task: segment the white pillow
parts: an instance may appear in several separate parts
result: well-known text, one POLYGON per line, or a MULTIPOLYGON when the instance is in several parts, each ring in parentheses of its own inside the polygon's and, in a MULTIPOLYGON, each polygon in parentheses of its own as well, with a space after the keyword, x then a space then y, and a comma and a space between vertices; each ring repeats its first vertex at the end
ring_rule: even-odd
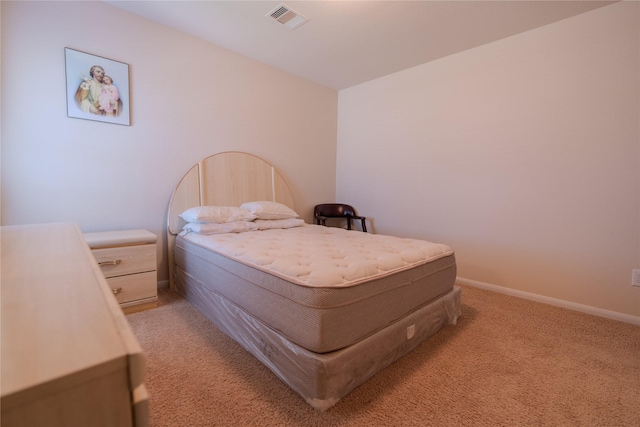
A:
POLYGON ((253 214, 259 219, 266 220, 281 219, 294 218, 299 217, 297 213, 285 205, 277 202, 269 201, 257 201, 253 202, 248 202, 241 205, 241 207, 253 214))
POLYGON ((198 206, 186 210, 179 216, 188 223, 209 223, 220 224, 229 222, 244 221, 251 221, 257 218, 256 216, 247 210, 240 207, 216 206, 198 206))
POLYGON ((258 229, 258 225, 252 222, 239 221, 237 222, 228 222, 223 224, 211 223, 188 223, 183 228, 184 231, 189 231, 201 234, 212 234, 235 233, 239 233, 247 231, 253 231, 258 229))
POLYGON ((272 220, 256 220, 253 222, 257 227, 258 230, 276 229, 285 229, 303 226, 305 223, 303 219, 293 218, 286 218, 288 219, 272 220))

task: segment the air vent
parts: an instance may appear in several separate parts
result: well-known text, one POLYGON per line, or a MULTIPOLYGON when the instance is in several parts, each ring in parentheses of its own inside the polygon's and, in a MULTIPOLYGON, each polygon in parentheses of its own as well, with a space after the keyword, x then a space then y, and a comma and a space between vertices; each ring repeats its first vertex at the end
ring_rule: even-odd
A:
POLYGON ((283 4, 279 5, 265 16, 278 22, 288 28, 292 30, 298 28, 309 20, 308 18, 302 15, 283 4))

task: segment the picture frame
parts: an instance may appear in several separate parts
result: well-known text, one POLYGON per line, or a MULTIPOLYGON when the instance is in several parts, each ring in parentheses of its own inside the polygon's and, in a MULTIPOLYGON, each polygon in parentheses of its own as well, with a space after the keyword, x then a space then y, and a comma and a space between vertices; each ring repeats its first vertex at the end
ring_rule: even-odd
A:
POLYGON ((67 117, 90 120, 130 126, 130 95, 129 68, 128 64, 66 47, 65 52, 65 63, 67 110, 67 117))

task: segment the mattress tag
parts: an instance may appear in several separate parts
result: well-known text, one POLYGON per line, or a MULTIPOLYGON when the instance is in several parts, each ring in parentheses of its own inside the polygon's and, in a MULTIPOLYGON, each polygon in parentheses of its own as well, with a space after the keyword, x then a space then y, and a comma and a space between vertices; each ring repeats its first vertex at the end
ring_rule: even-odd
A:
POLYGON ((413 338, 415 334, 415 324, 413 324, 407 327, 407 340, 409 340, 413 338))

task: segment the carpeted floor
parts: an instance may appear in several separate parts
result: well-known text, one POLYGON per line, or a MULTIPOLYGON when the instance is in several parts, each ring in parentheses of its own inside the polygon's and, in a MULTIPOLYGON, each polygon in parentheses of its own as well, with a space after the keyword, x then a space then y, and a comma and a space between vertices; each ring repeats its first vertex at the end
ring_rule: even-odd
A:
POLYGON ((147 388, 150 394, 150 426, 553 426, 640 426, 640 327, 462 285, 462 315, 456 326, 447 326, 408 355, 382 371, 325 412, 315 410, 252 356, 214 327, 189 303, 164 289, 160 293, 160 306, 156 309, 128 315, 128 319, 147 357, 147 388))

